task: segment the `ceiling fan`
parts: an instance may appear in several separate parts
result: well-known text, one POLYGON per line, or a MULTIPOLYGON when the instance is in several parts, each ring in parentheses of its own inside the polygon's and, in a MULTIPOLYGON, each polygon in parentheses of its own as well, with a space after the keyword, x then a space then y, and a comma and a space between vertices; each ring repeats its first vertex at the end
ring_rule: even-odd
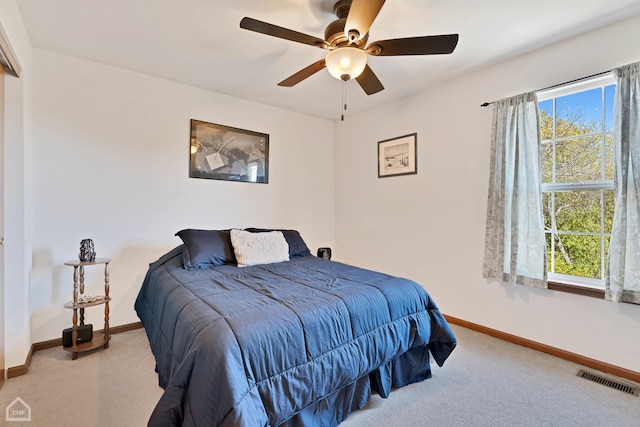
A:
POLYGON ((279 86, 292 87, 326 67, 335 78, 345 81, 355 78, 367 95, 371 95, 381 91, 384 87, 367 63, 367 54, 377 56, 428 55, 453 53, 458 41, 458 34, 413 37, 375 41, 367 45, 370 27, 386 0, 338 0, 334 6, 334 12, 338 19, 332 22, 326 27, 323 39, 247 17, 242 18, 240 28, 328 50, 326 57, 306 67, 282 81, 279 86))

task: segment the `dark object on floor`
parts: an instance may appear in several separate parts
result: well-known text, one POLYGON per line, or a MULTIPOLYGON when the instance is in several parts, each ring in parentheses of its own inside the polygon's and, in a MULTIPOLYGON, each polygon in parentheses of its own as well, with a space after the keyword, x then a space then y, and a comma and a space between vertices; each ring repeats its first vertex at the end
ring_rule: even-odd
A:
MULTIPOLYGON (((92 324, 78 326, 78 335, 76 344, 80 344, 86 342, 91 341, 93 332, 92 329, 92 324)), ((62 337, 62 343, 64 347, 70 347, 72 344, 72 328, 68 328, 63 330, 62 337)))

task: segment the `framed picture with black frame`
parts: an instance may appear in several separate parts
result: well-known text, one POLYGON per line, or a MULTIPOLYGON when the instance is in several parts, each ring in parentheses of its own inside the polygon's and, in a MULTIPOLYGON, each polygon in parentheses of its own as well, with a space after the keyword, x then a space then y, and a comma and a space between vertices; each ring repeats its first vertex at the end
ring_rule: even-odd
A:
POLYGON ((413 133, 407 135, 378 142, 378 178, 413 174, 417 174, 417 133, 413 133))
POLYGON ((190 158, 189 177, 196 178, 256 183, 268 183, 269 143, 269 138, 268 134, 191 119, 190 146, 190 158))

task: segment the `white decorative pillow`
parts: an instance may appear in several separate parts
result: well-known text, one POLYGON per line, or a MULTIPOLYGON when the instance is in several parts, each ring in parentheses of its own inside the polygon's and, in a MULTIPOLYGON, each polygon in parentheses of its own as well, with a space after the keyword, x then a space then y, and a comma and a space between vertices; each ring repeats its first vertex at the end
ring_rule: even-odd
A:
POLYGON ((287 261, 289 260, 289 246, 282 232, 277 231, 257 233, 253 233, 242 230, 232 229, 230 232, 231 241, 237 261, 237 265, 240 267, 262 264, 266 264, 287 261))

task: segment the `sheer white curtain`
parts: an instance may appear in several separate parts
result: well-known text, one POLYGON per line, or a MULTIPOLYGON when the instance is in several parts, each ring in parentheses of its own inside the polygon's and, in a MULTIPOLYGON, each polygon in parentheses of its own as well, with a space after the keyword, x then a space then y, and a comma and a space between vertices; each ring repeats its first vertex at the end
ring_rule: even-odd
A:
POLYGON ((483 273, 484 277, 515 284, 521 284, 537 287, 547 287, 546 245, 543 226, 541 185, 539 112, 535 91, 494 102, 493 116, 491 167, 488 199, 483 273))
POLYGON ((615 175, 615 210, 609 251, 606 284, 606 299, 611 301, 640 303, 640 63, 635 63, 614 70, 617 85, 615 97, 614 129, 615 175))

